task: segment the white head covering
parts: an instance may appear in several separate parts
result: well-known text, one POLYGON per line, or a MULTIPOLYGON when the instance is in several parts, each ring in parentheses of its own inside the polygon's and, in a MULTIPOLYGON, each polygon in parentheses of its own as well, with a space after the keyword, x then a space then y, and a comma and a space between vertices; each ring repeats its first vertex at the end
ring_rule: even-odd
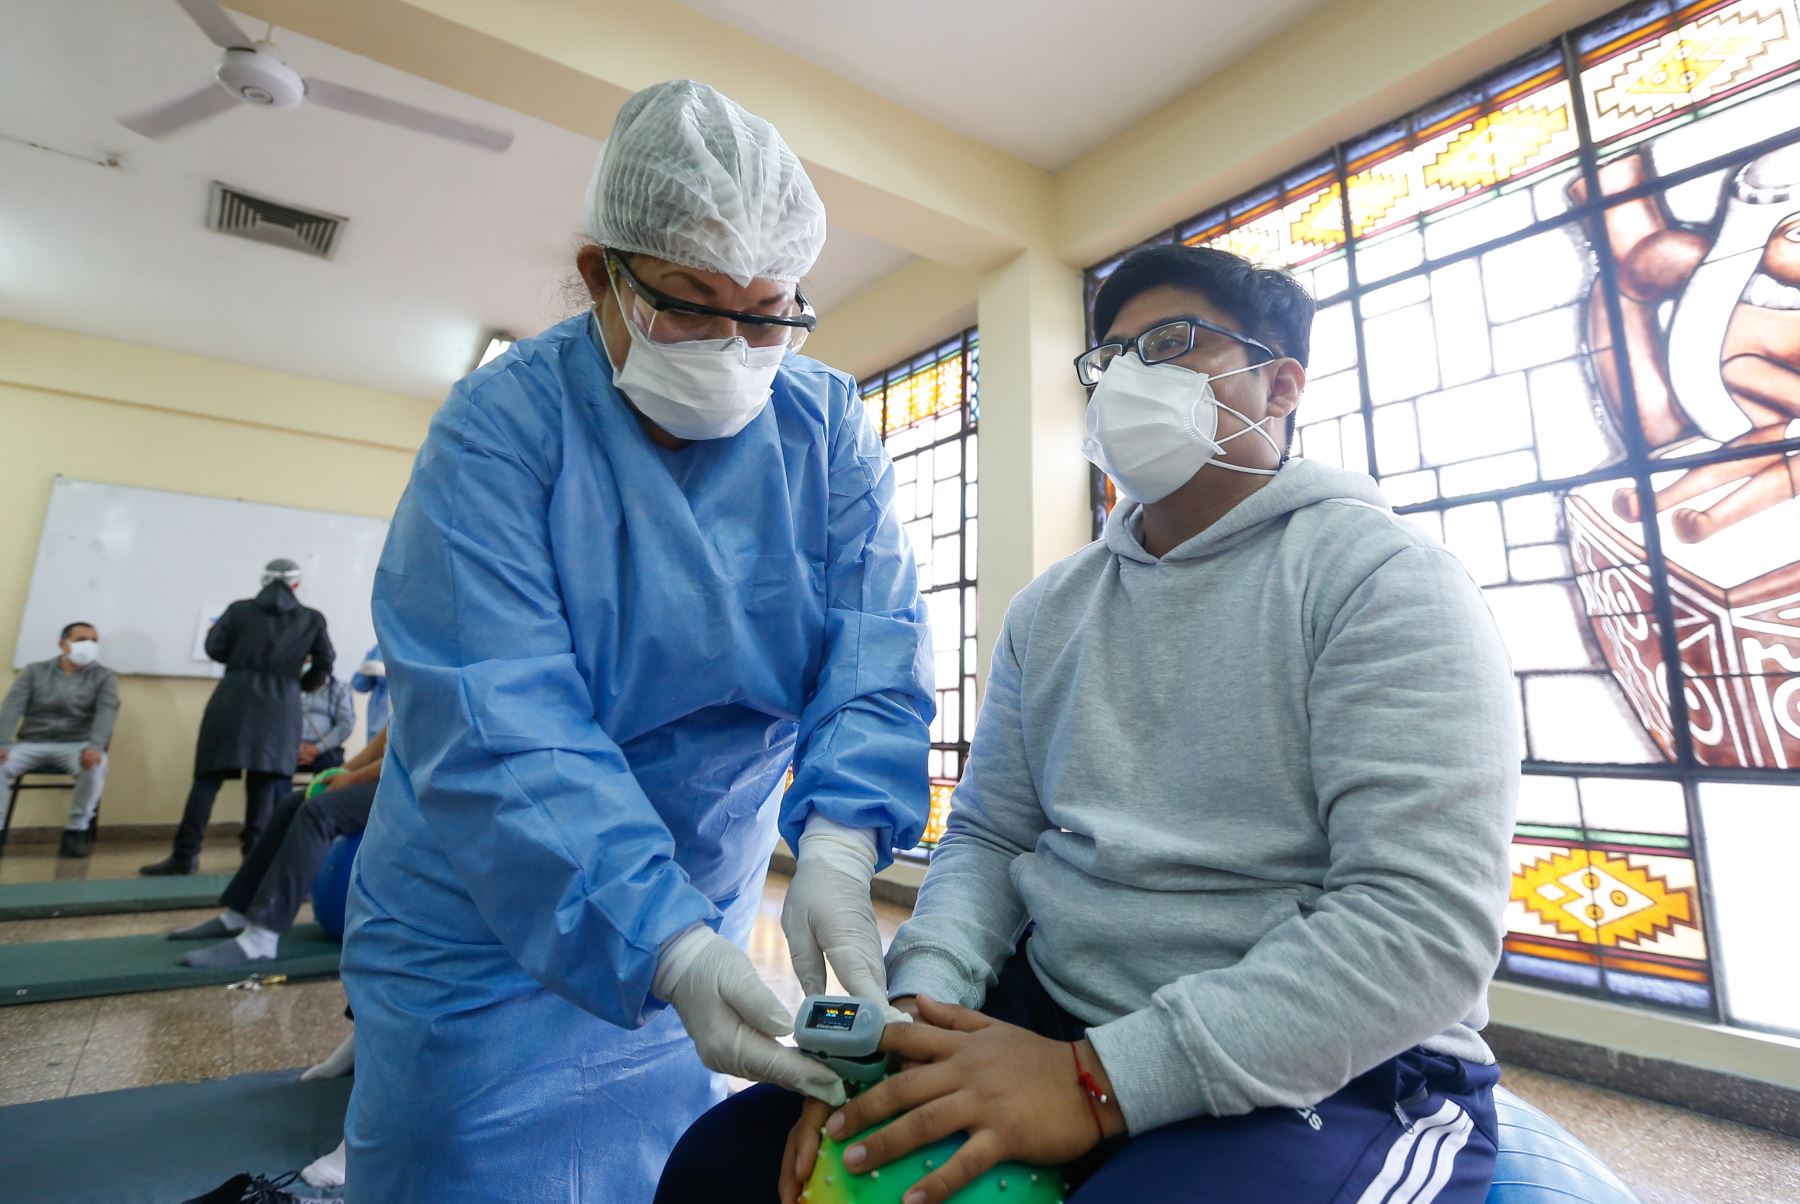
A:
POLYGON ((280 581, 285 584, 291 585, 301 580, 301 567, 290 559, 279 558, 269 561, 264 567, 260 581, 261 585, 266 586, 275 581, 280 581))
POLYGON ((596 243, 619 251, 645 254, 696 269, 721 273, 746 286, 756 277, 794 283, 811 269, 827 236, 824 206, 799 160, 770 123, 751 114, 710 86, 678 79, 644 89, 627 100, 598 159, 587 195, 587 231, 596 243))

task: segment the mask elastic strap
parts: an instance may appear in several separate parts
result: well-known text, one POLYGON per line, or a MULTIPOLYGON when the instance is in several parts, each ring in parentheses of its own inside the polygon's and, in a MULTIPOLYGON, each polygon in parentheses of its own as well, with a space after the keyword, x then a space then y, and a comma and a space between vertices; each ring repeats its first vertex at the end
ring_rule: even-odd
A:
POLYGON ((1267 475, 1272 476, 1278 474, 1279 468, 1261 468, 1239 465, 1226 461, 1214 460, 1207 466, 1254 475, 1267 475))
POLYGON ((1261 368, 1277 361, 1272 359, 1249 365, 1223 373, 1209 374, 1207 378, 1209 382, 1215 380, 1222 379, 1261 368))
MULTIPOLYGON (((1245 466, 1214 460, 1209 466, 1255 475, 1275 475, 1288 458, 1284 449, 1264 428, 1263 424, 1272 420, 1273 414, 1253 424, 1246 416, 1220 401, 1214 396, 1212 400, 1215 406, 1231 414, 1244 424, 1243 429, 1214 442, 1215 447, 1222 450, 1224 444, 1252 431, 1260 435, 1277 454, 1279 461, 1275 470, 1245 466)), ((1279 361, 1277 357, 1223 373, 1209 376, 1208 382, 1259 369, 1279 361)))
MULTIPOLYGON (((1222 450, 1225 444, 1243 435, 1255 432, 1267 442, 1280 458, 1281 462, 1285 464, 1286 456, 1282 448, 1264 428, 1264 424, 1273 420, 1273 414, 1253 423, 1243 414, 1215 399, 1214 403, 1218 408, 1231 414, 1244 424, 1242 429, 1214 442, 1214 446, 1222 450)), ((1280 463, 1275 469, 1270 469, 1239 465, 1215 459, 1209 463, 1213 467, 1257 475, 1274 475, 1279 471, 1280 463)))

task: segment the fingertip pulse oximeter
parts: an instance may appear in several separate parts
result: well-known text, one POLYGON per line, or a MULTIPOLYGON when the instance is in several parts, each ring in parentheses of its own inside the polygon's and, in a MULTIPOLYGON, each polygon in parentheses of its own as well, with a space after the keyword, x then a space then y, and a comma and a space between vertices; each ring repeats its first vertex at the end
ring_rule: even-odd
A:
POLYGON ((877 1000, 825 995, 808 995, 802 1003, 795 1020, 795 1037, 798 1048, 826 1065, 848 1082, 867 1083, 880 1079, 886 1073, 888 1057, 879 1047, 885 1025, 885 1005, 877 1000))

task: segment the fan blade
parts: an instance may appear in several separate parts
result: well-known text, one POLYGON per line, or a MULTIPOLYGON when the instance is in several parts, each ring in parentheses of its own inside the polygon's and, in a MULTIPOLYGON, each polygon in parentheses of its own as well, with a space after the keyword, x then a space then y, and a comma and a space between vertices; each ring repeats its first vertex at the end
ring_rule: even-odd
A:
POLYGON ((342 85, 309 77, 305 81, 307 99, 325 107, 497 152, 505 151, 514 139, 510 133, 413 106, 342 85))
POLYGON ((145 137, 159 140, 169 135, 234 107, 241 103, 215 83, 209 83, 200 90, 157 107, 119 118, 120 124, 145 137))
POLYGON ((224 49, 253 49, 253 42, 238 26, 232 18, 216 0, 176 0, 176 2, 200 28, 214 44, 224 49))

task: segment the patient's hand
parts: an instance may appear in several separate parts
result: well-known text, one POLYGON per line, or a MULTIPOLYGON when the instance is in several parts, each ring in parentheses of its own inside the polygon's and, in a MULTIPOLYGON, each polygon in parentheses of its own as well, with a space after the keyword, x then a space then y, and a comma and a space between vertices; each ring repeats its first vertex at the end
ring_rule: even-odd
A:
MULTIPOLYGON (((821 1142, 821 1131, 831 1107, 822 1102, 808 1098, 798 1121, 789 1134, 782 1162, 780 1189, 781 1204, 798 1204, 799 1197, 814 1169, 821 1142)), ((905 1013, 917 1021, 920 1015, 918 996, 906 996, 892 1001, 889 1006, 905 1013)))
MULTIPOLYGON (((893 1116, 899 1120, 845 1150, 845 1165, 854 1173, 865 1173, 944 1137, 966 1131, 968 1140, 949 1161, 914 1185, 906 1194, 907 1204, 940 1204, 993 1165, 1008 1159, 1053 1166, 1075 1159, 1098 1145, 1103 1136, 1079 1084, 1070 1046, 966 1009, 917 998, 918 1023, 888 1025, 881 1046, 911 1064, 909 1069, 870 1088, 835 1113, 826 1124, 833 1137, 844 1141, 893 1116)), ((1106 1137, 1124 1132, 1124 1121, 1091 1045, 1080 1041, 1082 1065, 1097 1078, 1109 1102, 1099 1110, 1106 1137)))
POLYGON ((799 1119, 789 1134, 783 1156, 780 1189, 781 1204, 797 1204, 815 1165, 820 1147, 822 1128, 832 1108, 822 1101, 807 1096, 799 1119))

